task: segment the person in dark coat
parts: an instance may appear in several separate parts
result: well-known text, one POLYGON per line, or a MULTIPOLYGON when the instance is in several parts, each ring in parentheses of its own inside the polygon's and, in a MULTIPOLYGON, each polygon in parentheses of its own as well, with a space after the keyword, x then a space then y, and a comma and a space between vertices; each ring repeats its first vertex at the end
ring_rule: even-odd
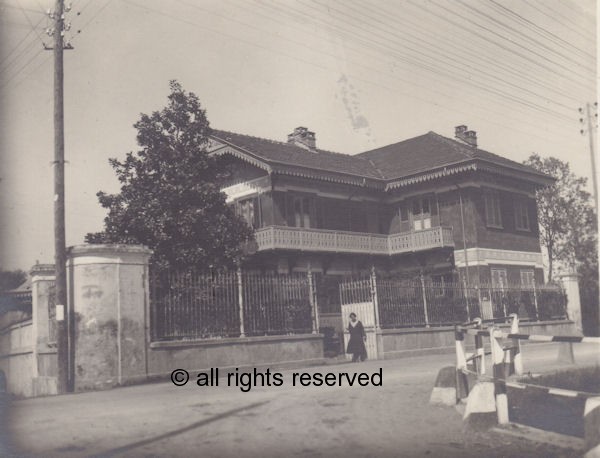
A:
POLYGON ((349 315, 350 321, 348 327, 350 338, 348 343, 347 352, 353 354, 352 362, 364 361, 367 357, 367 353, 365 345, 366 335, 363 325, 357 318, 356 313, 352 313, 349 315))

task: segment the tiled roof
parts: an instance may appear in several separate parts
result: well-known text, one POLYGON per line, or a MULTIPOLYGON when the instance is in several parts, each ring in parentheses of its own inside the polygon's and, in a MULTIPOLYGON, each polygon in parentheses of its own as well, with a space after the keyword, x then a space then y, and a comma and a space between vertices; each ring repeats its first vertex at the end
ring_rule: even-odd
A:
POLYGON ((355 155, 342 154, 318 149, 310 150, 283 142, 218 130, 213 130, 211 137, 235 148, 240 149, 269 164, 300 167, 315 170, 355 176, 385 182, 416 175, 447 166, 473 162, 477 160, 488 162, 494 165, 534 175, 546 181, 551 178, 530 167, 481 149, 472 147, 433 132, 355 155))
POLYGON ((382 179, 383 177, 367 158, 332 152, 319 149, 310 150, 288 143, 213 129, 211 136, 215 139, 250 152, 256 157, 261 158, 268 162, 302 167, 369 178, 382 179))
POLYGON ((379 170, 381 170, 386 180, 392 180, 467 161, 478 159, 490 162, 494 164, 546 177, 530 167, 478 148, 474 148, 452 139, 440 135, 434 132, 429 132, 426 134, 359 154, 359 157, 370 159, 379 170))

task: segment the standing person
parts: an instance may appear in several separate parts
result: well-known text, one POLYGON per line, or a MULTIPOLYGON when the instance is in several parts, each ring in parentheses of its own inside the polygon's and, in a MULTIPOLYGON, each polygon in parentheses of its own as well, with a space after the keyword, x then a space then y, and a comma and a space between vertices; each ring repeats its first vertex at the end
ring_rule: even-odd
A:
POLYGON ((364 361, 367 357, 367 353, 365 345, 366 338, 366 334, 362 323, 357 319, 357 315, 354 313, 349 314, 350 321, 348 327, 350 338, 348 344, 347 353, 353 353, 352 362, 364 361))

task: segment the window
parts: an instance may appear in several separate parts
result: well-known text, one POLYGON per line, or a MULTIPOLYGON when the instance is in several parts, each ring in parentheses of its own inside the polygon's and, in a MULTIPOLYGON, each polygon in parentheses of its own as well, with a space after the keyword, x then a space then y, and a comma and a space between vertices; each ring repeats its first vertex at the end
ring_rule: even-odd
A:
POLYGON ((498 287, 503 288, 507 286, 507 273, 506 269, 496 269, 492 268, 491 273, 492 287, 498 287))
POLYGON ((535 279, 533 270, 521 270, 520 273, 521 281, 521 285, 525 287, 532 288, 534 287, 535 279))
POLYGON ((431 280, 432 284, 431 285, 432 290, 435 297, 440 297, 445 296, 452 291, 447 289, 452 286, 452 279, 451 275, 432 275, 431 280))
POLYGON ((430 200, 428 196, 423 198, 417 198, 413 200, 412 205, 413 229, 416 231, 431 228, 431 219, 430 200))
POLYGON ((236 206, 236 210, 239 215, 245 220, 250 227, 255 228, 259 228, 258 199, 256 198, 242 200, 237 202, 236 206))
POLYGON ((486 222, 487 226, 499 228, 502 228, 502 223, 500 201, 500 197, 498 193, 494 192, 486 192, 484 195, 485 206, 486 222))
POLYGON ((311 217, 315 204, 313 198, 308 196, 297 196, 291 195, 289 198, 289 203, 288 212, 290 212, 288 216, 288 224, 295 227, 300 227, 309 228, 314 226, 314 217, 311 217))
POLYGON ((517 230, 529 231, 530 229, 529 215, 527 202, 523 201, 515 201, 515 226, 517 230))

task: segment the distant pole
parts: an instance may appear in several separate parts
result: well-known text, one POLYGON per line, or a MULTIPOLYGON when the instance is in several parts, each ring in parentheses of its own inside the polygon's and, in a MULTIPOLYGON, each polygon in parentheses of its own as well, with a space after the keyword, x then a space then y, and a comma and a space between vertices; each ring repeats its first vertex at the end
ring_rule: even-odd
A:
MULTIPOLYGON (((587 127, 591 160, 592 172, 592 179, 594 194, 594 202, 597 215, 598 213, 598 198, 597 177, 597 173, 595 157, 594 130, 594 121, 592 118, 592 111, 590 103, 587 103, 586 105, 587 127)), ((580 118, 580 122, 583 124, 584 120, 583 118, 580 118)), ((580 132, 584 135, 584 129, 582 128, 580 132)), ((593 105, 597 110, 597 102, 593 105)), ((581 114, 584 110, 580 108, 579 110, 581 114)), ((597 118, 597 114, 593 117, 597 118)))
POLYGON ((54 188, 54 223, 55 245, 56 295, 57 341, 58 377, 58 394, 69 392, 69 363, 68 358, 69 352, 67 319, 66 254, 65 227, 64 143, 64 116, 63 85, 64 81, 63 68, 63 28, 64 0, 56 0, 54 15, 54 44, 53 48, 54 62, 54 188))

